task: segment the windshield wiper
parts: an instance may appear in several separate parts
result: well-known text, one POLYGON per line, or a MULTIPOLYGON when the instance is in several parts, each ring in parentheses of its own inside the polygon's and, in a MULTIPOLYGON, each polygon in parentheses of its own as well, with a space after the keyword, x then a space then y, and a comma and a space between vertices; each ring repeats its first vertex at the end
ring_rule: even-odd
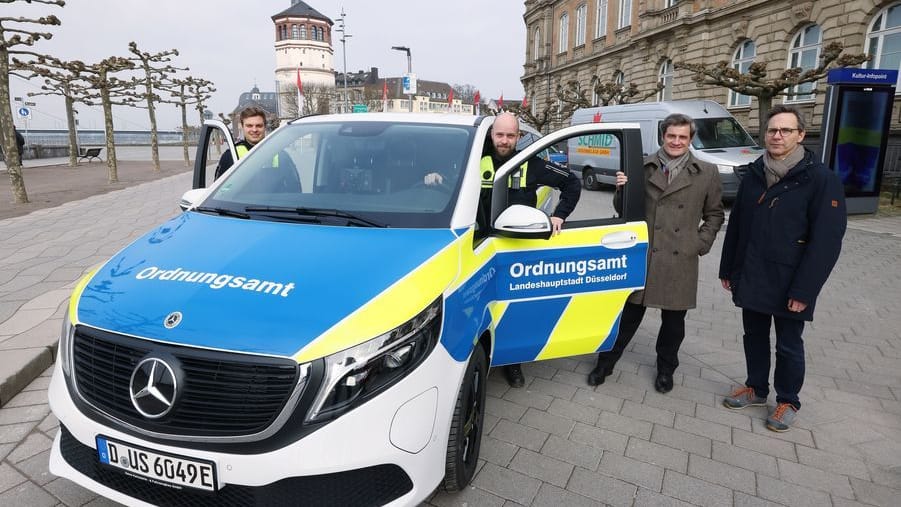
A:
POLYGON ((197 207, 193 209, 199 212, 216 214, 222 216, 226 216, 244 219, 249 219, 250 215, 241 212, 219 207, 197 207))
POLYGON ((250 213, 255 212, 270 213, 274 212, 279 213, 290 213, 315 217, 333 217, 342 218, 355 225, 361 225, 384 228, 388 225, 368 219, 358 215, 335 209, 295 207, 261 206, 259 207, 246 207, 244 211, 250 213))

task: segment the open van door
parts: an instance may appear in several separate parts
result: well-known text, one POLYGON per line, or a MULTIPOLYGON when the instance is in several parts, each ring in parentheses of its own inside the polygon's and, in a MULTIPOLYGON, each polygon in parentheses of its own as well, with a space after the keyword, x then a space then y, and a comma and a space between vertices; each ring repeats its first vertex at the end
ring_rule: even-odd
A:
POLYGON ((205 120, 199 135, 194 167, 192 189, 208 188, 215 179, 215 168, 223 149, 230 150, 233 162, 238 160, 234 141, 228 128, 221 120, 205 120))
POLYGON ((494 329, 494 348, 491 362, 494 366, 592 353, 611 349, 617 336, 620 316, 627 297, 634 291, 645 288, 648 236, 645 218, 641 132, 638 124, 594 123, 567 127, 537 140, 496 170, 492 192, 491 221, 493 228, 490 239, 495 255, 496 299, 490 307, 494 329), (575 211, 568 218, 561 233, 548 239, 512 235, 505 231, 498 218, 506 218, 508 205, 507 177, 524 162, 552 145, 577 136, 614 136, 621 149, 620 167, 629 177, 620 211, 613 210, 613 192, 583 192, 575 211))

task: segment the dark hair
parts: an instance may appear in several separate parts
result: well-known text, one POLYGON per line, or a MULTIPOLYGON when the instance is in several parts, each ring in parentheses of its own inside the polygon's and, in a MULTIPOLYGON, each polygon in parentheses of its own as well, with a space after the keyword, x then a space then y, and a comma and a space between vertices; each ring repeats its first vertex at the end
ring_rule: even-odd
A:
POLYGON ((780 104, 773 107, 767 114, 765 123, 768 125, 770 120, 775 116, 779 114, 786 114, 784 113, 793 114, 796 118, 798 127, 801 132, 805 131, 805 123, 799 111, 794 107, 780 104))
POLYGON ((248 118, 258 116, 262 117, 265 125, 267 119, 265 110, 259 107, 255 106, 249 106, 241 111, 240 116, 240 123, 243 124, 244 120, 248 118))
POLYGON ((681 126, 688 125, 690 130, 690 137, 694 136, 696 129, 695 121, 688 115, 678 113, 674 113, 667 116, 661 123, 660 127, 662 135, 665 135, 668 128, 672 126, 681 126))

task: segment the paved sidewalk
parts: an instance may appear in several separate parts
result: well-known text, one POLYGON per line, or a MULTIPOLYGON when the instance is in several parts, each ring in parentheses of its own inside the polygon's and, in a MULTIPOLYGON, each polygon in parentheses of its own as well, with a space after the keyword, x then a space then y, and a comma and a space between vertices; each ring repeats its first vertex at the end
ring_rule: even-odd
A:
MULTIPOLYGON (((471 487, 454 495, 440 493, 429 500, 428 505, 512 506, 645 505, 897 505, 901 494, 901 337, 901 218, 852 218, 840 261, 818 304, 815 322, 806 329, 808 368, 797 428, 782 435, 765 430, 763 407, 732 412, 721 407, 721 398, 745 377, 739 315, 715 278, 721 239, 702 261, 698 308, 690 311, 675 389, 666 396, 653 391, 654 342, 659 312, 651 311, 613 375, 597 389, 587 386, 584 378, 593 365, 590 356, 526 364, 527 388, 510 390, 496 372, 489 379, 489 397, 480 468, 471 487)), ((177 213, 176 200, 191 182, 186 173, 0 221, 0 405, 0 505, 110 505, 107 501, 47 472, 47 453, 57 425, 46 404, 46 386, 69 289, 81 274, 153 226, 177 213)))

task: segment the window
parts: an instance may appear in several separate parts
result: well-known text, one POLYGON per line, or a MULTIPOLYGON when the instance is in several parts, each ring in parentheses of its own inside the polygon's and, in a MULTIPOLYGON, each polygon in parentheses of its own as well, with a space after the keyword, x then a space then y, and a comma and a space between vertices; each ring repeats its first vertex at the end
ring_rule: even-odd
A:
POLYGON ((631 20, 632 0, 620 0, 619 5, 619 14, 617 27, 618 29, 626 27, 631 25, 631 20))
POLYGON ((622 71, 618 70, 614 72, 614 81, 616 85, 623 86, 624 84, 624 74, 622 71))
POLYGON ((291 38, 293 39, 297 39, 299 38, 298 31, 298 27, 296 24, 292 24, 291 27, 291 38))
MULTIPOLYGON (((746 73, 756 57, 756 48, 753 40, 746 40, 736 49, 732 63, 733 68, 742 73, 746 73)), ((751 97, 747 95, 742 95, 730 90, 729 95, 729 107, 736 107, 749 106, 751 102, 751 97)))
POLYGON ((606 35, 607 31, 607 16, 608 0, 598 0, 597 4, 596 31, 595 38, 599 38, 606 35))
MULTIPOLYGON (((901 3, 897 3, 881 11, 874 20, 868 31, 867 42, 867 52, 872 58, 866 63, 866 68, 893 69, 901 69, 901 3)), ((901 92, 901 86, 896 85, 896 93, 901 92)))
POLYGON ((532 54, 533 60, 537 60, 541 58, 541 54, 540 49, 541 48, 540 29, 536 28, 534 32, 533 45, 533 50, 532 54))
POLYGON ((665 8, 667 8, 675 6, 678 2, 680 0, 666 0, 665 3, 665 8))
POLYGON ((657 101, 667 101, 672 100, 673 76, 674 73, 672 60, 668 59, 661 65, 658 76, 658 82, 663 83, 663 88, 658 92, 657 101))
POLYGON ((586 27, 587 9, 587 4, 581 4, 576 11, 576 22, 575 45, 580 46, 585 44, 586 27))
MULTIPOLYGON (((821 28, 814 24, 806 27, 799 31, 793 39, 790 49, 788 68, 800 68, 806 71, 817 67, 820 55, 822 36, 821 28)), ((814 91, 816 87, 816 82, 798 84, 790 90, 791 95, 786 96, 786 102, 809 101, 814 99, 814 91)))
POLYGON ((307 32, 306 25, 300 25, 300 32, 299 38, 305 40, 307 39, 307 32))
POLYGON ((558 52, 565 52, 568 48, 568 14, 564 13, 560 18, 559 23, 559 31, 558 52))

